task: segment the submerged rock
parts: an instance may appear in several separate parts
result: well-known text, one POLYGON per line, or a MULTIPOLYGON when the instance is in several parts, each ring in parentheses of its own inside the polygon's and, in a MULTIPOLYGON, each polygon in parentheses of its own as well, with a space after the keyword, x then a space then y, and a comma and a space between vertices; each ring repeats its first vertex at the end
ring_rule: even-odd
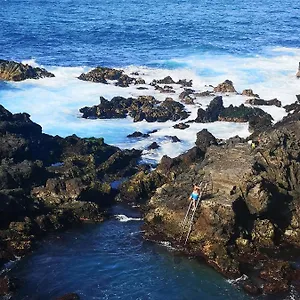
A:
POLYGON ((185 123, 179 123, 177 124, 176 124, 172 127, 175 129, 179 129, 183 130, 188 128, 191 126, 185 123))
POLYGON ((137 131, 136 131, 133 133, 126 136, 129 138, 140 138, 138 137, 146 138, 150 136, 150 134, 145 134, 141 132, 137 131))
POLYGON ((244 91, 243 89, 242 95, 247 96, 249 97, 260 98, 259 95, 254 93, 252 89, 245 89, 244 91))
POLYGON ((58 300, 80 300, 80 298, 78 294, 74 293, 68 293, 70 294, 66 294, 55 299, 58 300))
POLYGON ((31 65, 19 63, 14 61, 0 60, 0 80, 15 81, 22 81, 28 79, 38 79, 48 77, 55 77, 55 75, 49 72, 43 68, 35 67, 29 66, 31 65))
POLYGON ((0 277, 0 296, 3 296, 8 295, 15 291, 16 287, 16 283, 10 278, 7 276, 2 276, 4 277, 0 277))

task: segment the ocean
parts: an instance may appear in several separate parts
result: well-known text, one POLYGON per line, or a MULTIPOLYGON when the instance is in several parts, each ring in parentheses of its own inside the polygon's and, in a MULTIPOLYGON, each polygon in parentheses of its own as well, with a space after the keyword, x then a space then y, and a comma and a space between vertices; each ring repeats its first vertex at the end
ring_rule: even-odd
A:
MULTIPOLYGON (((55 74, 55 78, 17 82, 0 82, 0 103, 13 112, 28 112, 33 120, 41 125, 45 133, 63 136, 75 134, 81 137, 104 137, 105 142, 124 148, 144 149, 155 140, 162 146, 156 151, 144 151, 143 159, 157 163, 163 155, 176 156, 193 146, 196 139, 196 133, 205 127, 218 138, 228 138, 235 135, 245 137, 249 135, 247 123, 216 122, 207 124, 191 124, 190 128, 181 131, 172 127, 175 123, 170 121, 163 123, 132 122, 131 118, 116 120, 87 120, 80 117, 79 108, 98 104, 100 96, 110 99, 115 96, 132 97, 151 94, 161 101, 167 96, 151 89, 142 91, 132 87, 126 88, 80 81, 77 77, 97 66, 121 68, 128 74, 138 71, 148 84, 154 79, 161 79, 169 75, 174 79, 193 79, 193 89, 204 91, 210 85, 215 86, 227 79, 232 80, 238 92, 249 87, 263 99, 279 98, 283 105, 296 101, 295 95, 300 93, 300 81, 295 78, 300 58, 300 8, 296 1, 285 0, 247 1, 207 0, 155 1, 121 0, 117 2, 110 0, 59 0, 1 0, 0 58, 18 61, 45 68, 55 74), (126 136, 135 131, 147 132, 155 129, 159 130, 146 140, 130 139, 126 136), (174 146, 166 136, 175 135, 182 141, 174 146)), ((240 291, 210 269, 184 258, 184 272, 161 261, 171 259, 172 254, 163 250, 157 262, 149 253, 154 246, 140 241, 148 268, 162 268, 161 272, 148 272, 141 263, 131 265, 129 258, 114 270, 114 260, 105 260, 105 256, 88 256, 90 249, 80 259, 75 256, 71 266, 76 270, 70 274, 65 270, 72 263, 67 254, 74 238, 78 237, 78 242, 85 243, 84 235, 89 234, 101 244, 101 232, 109 228, 108 223, 66 234, 67 244, 61 244, 59 239, 50 239, 51 251, 48 256, 44 245, 41 251, 19 264, 18 271, 25 283, 20 295, 34 293, 36 299, 43 298, 45 294, 56 296, 55 291, 65 291, 67 285, 73 288, 91 284, 90 280, 100 280, 99 287, 91 289, 84 299, 125 299, 119 287, 121 281, 124 286, 135 285, 125 278, 136 279, 135 284, 149 280, 151 285, 141 284, 138 292, 132 294, 131 299, 161 299, 169 295, 170 299, 198 299, 199 291, 207 290, 200 299, 249 299, 240 291), (55 267, 56 260, 51 259, 53 255, 59 259, 62 269, 59 280, 55 281, 46 277, 55 267), (98 268, 111 268, 116 284, 100 277, 98 268), (186 281, 194 283, 192 288, 189 284, 180 286, 180 276, 186 276, 186 281), (77 270, 89 269, 89 276, 78 277, 77 270), (40 283, 32 284, 43 272, 46 279, 40 283), (161 285, 160 293, 155 289, 156 283, 161 285), (214 290, 216 286, 222 290, 219 294, 214 290), (167 280, 164 292, 161 286, 167 280), (89 258, 84 266, 84 256, 89 258), (107 289, 106 297, 101 293, 107 289), (38 269, 42 261, 43 269, 38 269), (91 273, 96 275, 90 279, 91 273)), ((198 100, 187 108, 191 114, 189 119, 194 119, 200 106, 205 108, 213 97, 198 100)), ((243 104, 246 98, 240 95, 223 96, 225 106, 243 104)), ((276 122, 285 115, 284 108, 264 107, 276 122)), ((117 256, 120 251, 117 244, 112 244, 110 251, 117 256)), ((118 230, 125 230, 125 222, 118 222, 118 230)), ((133 230, 137 230, 142 222, 134 222, 133 230)), ((109 245, 110 241, 104 234, 103 243, 109 245)), ((179 89, 172 97, 177 100, 179 89)), ((135 251, 129 247, 127 251, 135 251)))

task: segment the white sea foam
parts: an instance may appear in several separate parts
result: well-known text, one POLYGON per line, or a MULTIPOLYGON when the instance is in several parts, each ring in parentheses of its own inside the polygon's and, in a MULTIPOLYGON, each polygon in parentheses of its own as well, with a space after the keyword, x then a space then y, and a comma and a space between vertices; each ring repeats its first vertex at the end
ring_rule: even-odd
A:
POLYGON ((122 215, 115 215, 114 217, 121 222, 137 221, 139 221, 143 219, 141 218, 135 218, 129 217, 125 215, 121 214, 122 215))
POLYGON ((229 283, 234 285, 240 282, 240 281, 244 281, 248 279, 248 276, 245 274, 241 275, 239 278, 235 279, 227 279, 226 281, 229 283))
MULTIPOLYGON (((165 154, 171 157, 175 157, 193 146, 196 139, 196 133, 205 127, 218 138, 228 138, 235 135, 245 137, 249 135, 247 124, 223 122, 218 122, 202 124, 190 123, 190 128, 183 130, 174 129, 173 125, 179 122, 152 123, 142 122, 133 123, 131 118, 108 120, 88 120, 80 118, 79 108, 98 104, 100 95, 110 100, 113 96, 135 97, 141 95, 153 95, 159 100, 164 100, 168 96, 172 96, 174 100, 178 100, 178 95, 182 90, 175 86, 176 93, 171 95, 162 94, 147 84, 148 90, 137 90, 135 86, 125 88, 89 82, 80 81, 76 78, 83 72, 87 72, 89 68, 82 66, 77 67, 45 67, 51 72, 55 74, 56 78, 47 78, 39 80, 27 80, 23 82, 9 83, 12 88, 0 90, 0 103, 13 112, 28 112, 31 116, 32 120, 42 125, 44 133, 66 136, 74 133, 81 137, 104 137, 106 142, 124 148, 146 149, 153 141, 158 141, 160 148, 152 151, 144 151, 144 158, 157 161, 165 154), (159 132, 153 133, 148 139, 130 139, 125 136, 135 131, 147 132, 157 128, 159 132), (172 143, 170 139, 164 137, 175 135, 180 139, 182 143, 172 143)), ((124 69, 126 73, 139 72, 141 77, 145 79, 148 84, 154 79, 160 79, 170 75, 175 81, 181 79, 193 79, 193 88, 198 91, 203 91, 210 89, 208 85, 216 85, 226 79, 231 79, 239 92, 246 88, 251 88, 264 99, 278 98, 285 105, 296 101, 295 95, 300 93, 300 85, 295 76, 300 58, 300 49, 280 48, 268 49, 265 56, 249 57, 244 58, 232 56, 203 55, 170 60, 169 63, 174 65, 172 70, 130 66, 124 69)), ((206 107, 213 97, 196 98, 195 105, 186 106, 191 113, 189 120, 195 119, 199 107, 206 107)), ((245 104, 247 97, 239 95, 223 96, 224 106, 245 104)), ((262 108, 273 116, 275 121, 280 120, 285 114, 284 108, 262 106, 262 108)), ((38 65, 34 60, 26 61, 32 65, 38 65)))

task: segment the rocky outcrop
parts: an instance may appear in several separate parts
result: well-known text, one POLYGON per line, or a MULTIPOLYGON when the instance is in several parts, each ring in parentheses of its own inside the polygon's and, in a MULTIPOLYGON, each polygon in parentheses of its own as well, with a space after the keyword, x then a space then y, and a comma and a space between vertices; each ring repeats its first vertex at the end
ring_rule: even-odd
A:
POLYGON ((249 97, 260 98, 259 95, 254 93, 252 89, 245 89, 244 91, 243 89, 242 95, 247 96, 249 97))
POLYGON ((185 154, 173 159, 164 156, 156 171, 146 174, 140 174, 124 185, 123 194, 132 200, 147 202, 145 233, 147 239, 170 241, 172 245, 186 253, 204 258, 207 262, 226 276, 237 277, 246 274, 249 278, 241 283, 245 290, 255 293, 263 292, 269 294, 287 291, 291 283, 299 281, 298 270, 289 262, 300 257, 288 256, 280 249, 300 249, 300 207, 298 197, 300 166, 298 155, 300 148, 300 122, 291 118, 268 128, 257 136, 257 146, 254 150, 241 138, 218 145, 215 138, 205 130, 198 133, 197 145, 185 154), (188 198, 192 189, 192 183, 200 183, 203 179, 209 183, 195 217, 191 233, 188 239, 187 245, 183 247, 182 232, 181 224, 184 218, 188 204, 188 198))
POLYGON ((7 276, 1 276, 0 279, 0 296, 4 296, 9 295, 13 292, 14 292, 16 288, 16 284, 13 279, 12 279, 7 276))
POLYGON ((133 133, 126 136, 129 138, 146 138, 150 136, 150 134, 145 133, 147 134, 145 134, 141 132, 137 131, 136 131, 133 133))
POLYGON ((118 86, 123 87, 127 87, 131 84, 144 84, 145 82, 143 79, 139 78, 137 79, 129 76, 125 74, 123 70, 102 67, 98 67, 86 73, 87 74, 83 73, 77 78, 84 81, 89 81, 93 82, 98 83, 108 84, 108 80, 115 81, 115 85, 118 86))
POLYGON ((219 84, 218 86, 214 88, 214 92, 226 93, 230 92, 231 93, 236 93, 236 91, 233 85, 232 81, 228 80, 223 81, 225 82, 219 84))
POLYGON ((151 96, 140 96, 137 98, 131 98, 115 97, 110 101, 109 101, 102 97, 100 97, 101 104, 91 107, 85 107, 80 109, 80 112, 83 113, 83 118, 98 118, 102 119, 119 118, 124 118, 128 115, 132 117, 134 122, 146 120, 148 122, 164 122, 170 120, 174 121, 186 119, 189 114, 185 110, 184 105, 175 101, 171 98, 166 98, 166 101, 160 102, 151 96))
POLYGON ((254 105, 263 105, 270 106, 275 105, 273 106, 281 107, 281 101, 280 101, 276 98, 269 100, 265 100, 257 98, 251 98, 246 101, 247 104, 254 105))
POLYGON ((22 81, 28 79, 38 79, 48 77, 55 77, 54 74, 53 74, 42 68, 37 67, 33 67, 27 64, 25 64, 19 63, 14 61, 0 60, 0 80, 13 81, 22 81))
POLYGON ((127 176, 131 176, 140 170, 138 163, 142 151, 134 150, 124 150, 105 144, 103 138, 93 138, 81 139, 74 135, 66 138, 54 137, 43 134, 40 126, 32 122, 28 114, 12 114, 0 105, 0 141, 3 146, 0 150, 0 265, 17 256, 22 256, 31 251, 37 239, 50 231, 63 229, 75 223, 79 223, 86 220, 101 221, 105 218, 105 210, 113 201, 116 192, 110 186, 111 182, 127 176))
MULTIPOLYGON (((223 105, 223 101, 222 96, 217 96, 211 101, 206 110, 199 108, 197 113, 197 117, 194 122, 204 123, 217 121, 238 122, 247 122, 255 119, 257 121, 257 117, 265 117, 265 119, 272 120, 272 117, 259 108, 246 107, 243 104, 238 107, 231 105, 225 108, 223 105)), ((253 126, 255 121, 252 121, 253 126)), ((251 128, 254 129, 255 125, 251 128)))
POLYGON ((172 127, 175 129, 179 129, 183 130, 188 128, 191 126, 185 123, 179 123, 177 124, 176 124, 172 127))

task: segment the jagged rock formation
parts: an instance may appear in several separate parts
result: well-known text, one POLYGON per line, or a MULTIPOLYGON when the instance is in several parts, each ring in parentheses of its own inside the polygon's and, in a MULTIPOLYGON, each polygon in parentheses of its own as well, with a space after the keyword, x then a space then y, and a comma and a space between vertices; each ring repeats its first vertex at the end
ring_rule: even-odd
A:
POLYGON ((110 182, 133 174, 139 170, 137 162, 140 158, 141 151, 135 150, 124 150, 105 144, 103 140, 93 138, 81 139, 74 135, 64 139, 57 136, 53 137, 42 133, 41 126, 32 122, 28 114, 12 114, 0 105, 0 254, 0 265, 9 260, 13 259, 15 255, 22 256, 32 249, 35 240, 49 231, 63 229, 71 224, 85 220, 101 221, 104 217, 105 208, 112 203, 115 192, 111 189, 110 182))
POLYGON ((251 98, 246 101, 247 104, 256 105, 265 105, 270 106, 275 105, 273 106, 281 107, 281 101, 280 101, 276 98, 270 100, 266 100, 255 98, 251 98))
MULTIPOLYGON (((257 120, 258 116, 260 118, 267 119, 271 121, 272 117, 268 114, 262 110, 258 108, 247 107, 242 104, 238 107, 231 105, 225 108, 223 105, 223 101, 222 96, 218 96, 213 99, 205 110, 201 108, 198 108, 197 117, 194 122, 204 123, 217 121, 238 122, 249 122, 253 119, 257 120)), ((252 129, 254 128, 256 123, 252 122, 252 129)))
POLYGON ((223 81, 225 82, 219 84, 218 86, 214 88, 214 92, 226 93, 228 92, 232 93, 236 93, 236 91, 233 85, 232 81, 228 80, 223 81))
POLYGON ((189 114, 185 111, 184 106, 180 103, 175 101, 171 98, 166 98, 164 102, 160 102, 151 96, 140 96, 136 99, 132 98, 115 97, 110 101, 100 96, 100 104, 92 107, 85 107, 80 109, 80 112, 83 113, 83 118, 98 118, 102 119, 119 118, 124 118, 128 115, 132 117, 134 122, 145 120, 148 122, 164 122, 170 120, 174 121, 186 119, 189 114))
POLYGON ((24 65, 24 64, 12 61, 2 60, 0 60, 0 80, 15 81, 22 81, 28 79, 38 79, 46 77, 55 77, 54 74, 53 74, 42 68, 34 67, 29 66, 28 64, 24 65))
POLYGON ((123 70, 114 69, 102 67, 98 67, 86 73, 87 74, 83 73, 77 78, 84 81, 89 81, 97 83, 102 83, 107 84, 109 79, 110 80, 115 81, 115 85, 122 87, 128 87, 130 83, 131 84, 143 84, 146 82, 142 79, 137 79, 129 76, 125 74, 123 70))
POLYGON ((282 122, 276 124, 257 136, 258 145, 253 151, 249 144, 238 138, 233 139, 222 145, 217 145, 216 139, 205 130, 198 134, 197 146, 174 160, 165 156, 156 170, 148 174, 140 174, 123 185, 122 194, 125 199, 142 201, 147 203, 145 234, 147 238, 155 240, 169 240, 176 247, 187 253, 205 258, 208 263, 227 276, 239 276, 244 272, 250 278, 243 283, 246 290, 255 293, 263 292, 271 294, 288 290, 290 284, 299 285, 299 270, 289 263, 292 257, 281 256, 281 249, 300 249, 300 203, 299 199, 300 167, 299 157, 300 145, 300 121, 289 116, 282 122), (181 223, 185 215, 193 183, 199 183, 204 178, 209 178, 213 186, 204 196, 195 217, 192 232, 184 249, 180 240, 182 233, 181 223), (253 282, 253 269, 257 271, 253 282))

